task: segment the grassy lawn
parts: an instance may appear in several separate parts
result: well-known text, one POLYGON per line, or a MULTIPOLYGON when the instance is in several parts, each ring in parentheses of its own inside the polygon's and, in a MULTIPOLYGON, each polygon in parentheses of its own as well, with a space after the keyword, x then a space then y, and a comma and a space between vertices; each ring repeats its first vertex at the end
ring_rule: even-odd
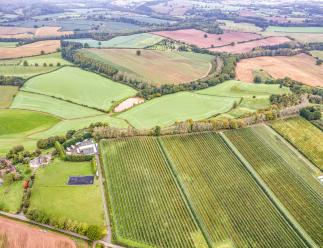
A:
POLYGON ((27 167, 21 165, 17 167, 23 177, 23 179, 19 181, 17 181, 9 185, 4 185, 0 186, 0 205, 3 210, 8 212, 15 213, 18 211, 22 202, 23 192, 23 182, 24 178, 27 178, 31 174, 27 174, 26 171, 27 167))
POLYGON ((285 120, 279 120, 272 123, 272 127, 280 134, 292 144, 301 152, 313 163, 323 172, 323 142, 322 144, 323 136, 322 132, 316 127, 306 120, 300 117, 296 117, 285 120))
POLYGON ((17 92, 18 91, 18 87, 12 86, 0 86, 0 109, 3 108, 8 108, 10 105, 13 99, 13 98, 17 92))
POLYGON ((15 98, 10 108, 17 109, 25 109, 39 111, 49 113, 64 119, 72 119, 86 117, 91 116, 102 115, 102 112, 75 104, 71 103, 51 97, 43 95, 20 91, 15 98))
POLYGON ((270 26, 264 31, 267 32, 277 32, 294 33, 323 33, 323 27, 288 27, 274 26, 270 26))
POLYGON ((111 65, 119 70, 119 74, 122 74, 126 76, 130 79, 134 79, 157 85, 164 84, 174 84, 185 83, 205 77, 209 72, 213 56, 205 54, 200 54, 189 52, 178 52, 149 50, 140 50, 141 52, 140 57, 136 53, 137 50, 131 49, 97 49, 94 48, 90 49, 86 49, 79 51, 85 55, 111 65))
POLYGON ((107 48, 115 47, 113 48, 143 48, 154 45, 164 39, 164 38, 153 34, 145 33, 139 33, 141 34, 137 34, 126 36, 118 36, 107 41, 99 41, 92 39, 72 39, 67 41, 74 41, 79 42, 83 44, 87 43, 90 47, 96 48, 100 47, 107 48))
POLYGON ((35 77, 29 80, 24 84, 23 89, 27 91, 53 96, 87 106, 104 110, 108 110, 112 105, 113 102, 136 94, 135 90, 129 87, 100 76, 94 73, 88 72, 75 67, 65 67, 53 72, 35 77))
POLYGON ((315 50, 314 50, 310 52, 312 56, 320 59, 323 59, 323 51, 315 50))
POLYGON ((89 162, 66 162, 55 160, 54 162, 44 168, 39 169, 36 174, 35 182, 32 191, 30 209, 38 209, 51 216, 59 218, 66 218, 91 225, 92 223, 100 226, 104 226, 103 207, 98 179, 93 185, 79 186, 68 186, 67 183, 70 175, 71 176, 92 175, 91 166, 89 162))
POLYGON ((174 94, 167 95, 151 100, 143 104, 137 106, 117 116, 119 117, 128 120, 131 124, 137 128, 150 128, 156 126, 156 125, 163 126, 171 125, 177 121, 184 121, 188 119, 199 120, 207 118, 217 114, 229 111, 232 107, 236 99, 234 98, 219 97, 192 93, 188 92, 182 92, 174 94))

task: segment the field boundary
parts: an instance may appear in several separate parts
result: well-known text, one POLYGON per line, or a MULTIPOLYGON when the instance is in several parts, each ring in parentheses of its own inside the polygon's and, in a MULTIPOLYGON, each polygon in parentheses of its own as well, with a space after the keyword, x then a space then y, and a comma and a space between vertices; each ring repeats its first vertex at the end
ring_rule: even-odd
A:
POLYGON ((220 136, 228 147, 235 155, 238 159, 245 167, 251 175, 268 198, 284 218, 286 221, 300 237, 303 241, 308 247, 313 247, 318 248, 318 246, 300 225, 296 220, 279 200, 272 191, 266 184, 259 175, 233 144, 225 135, 223 132, 219 132, 220 136))
POLYGON ((184 185, 181 181, 181 180, 178 176, 178 172, 177 172, 173 162, 167 152, 165 146, 164 148, 163 142, 160 138, 160 137, 155 138, 157 139, 158 146, 162 155, 163 156, 172 176, 173 177, 178 188, 181 194, 183 200, 188 209, 193 220, 199 228, 201 231, 209 247, 211 248, 213 247, 212 243, 213 243, 211 238, 208 233, 205 229, 204 225, 201 223, 203 223, 200 219, 196 213, 186 190, 184 187, 184 185))

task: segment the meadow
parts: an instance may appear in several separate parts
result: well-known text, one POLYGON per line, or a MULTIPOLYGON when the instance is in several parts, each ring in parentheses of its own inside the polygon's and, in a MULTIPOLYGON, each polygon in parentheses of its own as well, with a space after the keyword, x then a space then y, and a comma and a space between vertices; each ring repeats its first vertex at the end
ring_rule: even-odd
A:
POLYGON ((262 30, 261 28, 254 25, 255 24, 240 22, 242 23, 236 23, 232 21, 228 20, 219 20, 220 26, 222 29, 234 31, 247 32, 259 32, 262 30))
POLYGON ((48 113, 56 116, 63 119, 75 119, 85 117, 93 116, 102 115, 102 112, 75 104, 44 95, 27 92, 19 91, 17 95, 11 105, 11 109, 22 109, 38 111, 48 113))
POLYGON ((92 175, 92 171, 90 162, 65 162, 58 160, 56 160, 49 165, 43 168, 38 169, 36 175, 30 200, 30 209, 37 209, 52 217, 69 219, 81 223, 85 223, 89 225, 96 225, 104 227, 103 206, 100 189, 98 180, 95 180, 94 185, 72 186, 68 186, 67 183, 70 176, 85 176, 92 175))
POLYGON ((198 134, 174 136, 166 136, 161 138, 163 146, 174 168, 176 174, 200 222, 206 229, 214 247, 245 247, 249 246, 260 247, 305 247, 302 241, 281 215, 240 161, 235 156, 221 138, 219 134, 213 133, 206 133, 202 134, 198 134), (267 233, 267 229, 272 230, 267 233))
POLYGON ((211 68, 211 62, 213 56, 188 52, 184 52, 148 50, 140 50, 141 54, 137 56, 137 50, 131 49, 87 49, 79 51, 89 57, 94 58, 111 65, 119 70, 119 74, 125 75, 126 77, 146 82, 157 85, 166 84, 172 84, 187 83, 207 76, 211 68))
POLYGON ((151 46, 159 42, 165 38, 152 34, 148 33, 139 33, 141 34, 137 34, 125 36, 118 36, 109 40, 105 41, 99 41, 92 39, 71 39, 66 41, 77 42, 84 44, 88 44, 90 47, 95 48, 101 47, 102 48, 143 48, 151 46))
POLYGON ((178 121, 184 121, 190 119, 195 120, 199 120, 211 117, 212 116, 229 111, 233 106, 235 101, 240 99, 213 96, 197 94, 189 92, 180 92, 177 93, 156 98, 146 102, 118 115, 117 116, 128 121, 132 125, 137 128, 151 128, 157 125, 162 126, 170 125, 178 121))
POLYGON ((0 42, 0 47, 17 47, 15 46, 19 43, 15 42, 0 42))
POLYGON ((270 124, 274 129, 294 146, 310 160, 314 164, 323 172, 323 145, 322 140, 323 142, 323 136, 322 132, 316 127, 306 120, 300 117, 295 117, 288 119, 276 121, 270 124))
POLYGON ((56 50, 60 48, 60 41, 58 40, 46 40, 42 41, 38 41, 24 45, 16 47, 0 47, 0 59, 4 59, 17 58, 30 56, 41 55, 42 52, 46 54, 47 53, 52 53, 58 51, 56 50))
POLYGON ((312 56, 320 59, 323 60, 323 51, 315 50, 310 52, 312 56))
POLYGON ((112 229, 115 240, 124 245, 139 247, 197 247, 204 248, 208 247, 204 238, 201 232, 193 220, 188 208, 184 200, 173 176, 155 138, 141 137, 134 138, 111 140, 104 140, 100 143, 109 199, 110 215, 112 218, 112 229))
POLYGON ((14 86, 0 86, 0 109, 3 108, 8 108, 10 105, 12 101, 18 90, 18 87, 14 86))
MULTIPOLYGON (((323 238, 321 234, 322 226, 322 218, 323 214, 321 206, 322 202, 322 187, 314 188, 308 183, 306 178, 293 167, 292 161, 286 160, 286 156, 281 155, 281 150, 271 144, 278 140, 268 135, 264 135, 268 130, 263 126, 261 131, 255 132, 252 128, 248 128, 225 132, 225 134, 242 155, 249 163, 288 211, 296 220, 318 247, 323 246, 323 238), (259 133, 264 134, 259 136, 259 133), (320 192, 316 191, 319 188, 320 192)), ((317 185, 320 182, 316 181, 317 185)))
POLYGON ((248 41, 261 38, 262 36, 258 34, 253 33, 241 32, 225 32, 222 34, 210 34, 199 30, 193 29, 182 29, 184 30, 152 32, 154 34, 159 35, 163 37, 169 38, 174 40, 184 42, 188 44, 195 45, 201 48, 208 48, 228 45, 232 43, 232 42, 236 43, 248 41))
POLYGON ((271 57, 267 57, 267 56, 241 60, 237 65, 236 70, 236 79, 247 82, 253 82, 253 71, 262 69, 267 73, 274 78, 279 78, 290 77, 290 78, 312 86, 323 86, 323 71, 322 69, 323 65, 316 65, 316 59, 308 55, 304 54, 300 54, 293 56, 289 57, 281 56, 271 57))
POLYGON ((269 32, 277 32, 294 33, 323 33, 323 27, 288 27, 274 26, 270 26, 264 31, 269 32))
POLYGON ((136 94, 136 90, 101 76, 97 74, 85 71, 75 67, 65 67, 50 73, 34 77, 26 82, 22 88, 25 91, 47 95, 70 101, 85 106, 92 107, 106 111, 112 106, 113 102, 132 96, 136 94))

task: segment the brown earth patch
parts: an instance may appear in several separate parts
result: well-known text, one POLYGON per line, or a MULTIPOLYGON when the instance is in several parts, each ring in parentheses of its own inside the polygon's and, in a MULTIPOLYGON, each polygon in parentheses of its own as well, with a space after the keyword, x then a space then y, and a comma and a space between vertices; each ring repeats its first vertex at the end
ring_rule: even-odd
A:
POLYGON ((241 42, 248 41, 261 38, 262 36, 258 34, 246 32, 239 32, 227 31, 222 34, 210 34, 203 31, 198 30, 194 29, 182 29, 184 30, 152 32, 154 34, 159 35, 168 38, 179 41, 184 42, 188 44, 195 45, 201 48, 208 48, 228 45, 233 42, 238 43, 236 42, 241 42))
POLYGON ((138 104, 140 104, 144 102, 144 99, 139 97, 131 97, 133 98, 129 98, 124 101, 117 106, 114 110, 114 112, 121 112, 128 109, 133 107, 134 106, 138 104))
POLYGON ((212 48, 208 50, 218 52, 223 52, 234 53, 234 54, 251 52, 253 49, 258 47, 265 46, 277 45, 285 43, 290 41, 290 39, 286 37, 270 37, 262 39, 236 44, 233 46, 230 45, 216 48, 212 48))
POLYGON ((33 248, 37 247, 42 248, 75 248, 77 247, 74 241, 62 235, 44 230, 33 226, 7 219, 7 218, 0 217, 0 243, 5 242, 3 247, 18 248, 24 247, 25 248, 33 248), (1 241, 5 237, 6 241, 1 241))
POLYGON ((293 79, 308 85, 315 86, 323 86, 323 65, 316 65, 316 59, 306 54, 298 54, 298 55, 287 57, 289 56, 285 56, 267 57, 267 56, 241 60, 237 65, 236 70, 236 76, 238 80, 249 82, 253 82, 253 71, 262 69, 274 78, 280 78, 289 77, 293 79))
POLYGON ((18 58, 23 57, 31 56, 40 55, 42 51, 46 54, 56 52, 59 47, 60 49, 60 41, 58 40, 48 40, 44 41, 40 41, 13 48, 0 47, 0 59, 18 58))

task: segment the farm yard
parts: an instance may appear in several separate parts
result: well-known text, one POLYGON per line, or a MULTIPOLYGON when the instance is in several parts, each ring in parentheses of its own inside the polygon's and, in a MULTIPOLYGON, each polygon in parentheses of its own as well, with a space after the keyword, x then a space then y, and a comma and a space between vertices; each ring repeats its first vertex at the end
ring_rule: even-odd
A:
POLYGON ((279 56, 273 57, 266 57, 268 56, 246 59, 241 60, 237 65, 236 70, 236 75, 237 79, 242 81, 249 82, 253 82, 253 71, 262 69, 265 71, 271 76, 275 78, 279 78, 290 77, 290 78, 308 85, 315 86, 323 86, 323 74, 322 65, 316 65, 316 59, 308 55, 304 54, 299 54, 294 56, 288 57, 279 56))
MULTIPOLYGON (((293 164, 286 160, 286 157, 281 155, 281 151, 276 149, 271 143, 275 143, 275 139, 268 142, 270 135, 265 135, 261 136, 251 128, 246 128, 238 130, 225 132, 225 136, 227 136, 233 144, 273 192, 278 199, 286 208, 289 212, 296 220, 318 247, 322 246, 323 242, 322 236, 320 231, 322 228, 322 217, 323 215, 321 206, 322 198, 322 187, 312 188, 303 175, 293 168, 293 164), (320 190, 317 193, 316 189, 320 190)), ((260 133, 269 132, 264 126, 260 133)), ((315 184, 320 184, 317 180, 315 184)))
POLYGON ((243 247, 249 244, 259 247, 276 247, 280 246, 289 247, 305 247, 301 240, 262 191, 243 165, 235 156, 221 139, 219 134, 211 133, 205 134, 197 134, 177 136, 168 136, 160 138, 164 147, 174 168, 175 172, 181 183, 199 220, 211 239, 214 247, 222 246, 225 247, 243 247), (263 228, 268 228, 272 231, 268 234, 263 228))
POLYGON ((93 175, 90 162, 68 162, 56 160, 48 166, 37 170, 35 182, 33 186, 30 202, 30 209, 36 209, 46 214, 47 216, 58 219, 63 218, 68 219, 89 225, 97 225, 101 227, 104 227, 103 206, 98 179, 91 185, 66 186, 70 176, 83 176, 93 175))
POLYGON ((141 137, 137 138, 112 140, 104 140, 100 143, 109 199, 109 205, 111 212, 113 230, 116 240, 122 244, 143 247, 153 246, 158 247, 207 247, 207 243, 197 225, 192 218, 188 208, 160 150, 157 140, 155 138, 141 137))
POLYGON ((197 94, 188 92, 180 92, 177 93, 156 98, 145 103, 137 106, 125 112, 118 115, 118 117, 126 120, 135 127, 141 129, 154 127, 157 125, 165 127, 174 123, 177 121, 184 121, 190 119, 195 120, 199 120, 211 117, 212 116, 229 111, 233 107, 234 103, 238 99, 231 98, 227 98, 197 94))
POLYGON ((5 59, 16 58, 25 57, 29 56, 40 55, 43 53, 53 53, 57 51, 60 47, 60 41, 58 40, 45 40, 43 41, 39 41, 24 45, 16 47, 0 47, 0 59, 5 59))
POLYGON ((167 84, 177 84, 190 82, 207 76, 212 67, 212 62, 213 56, 205 54, 198 54, 190 52, 177 52, 150 50, 139 50, 141 55, 137 55, 137 50, 131 49, 84 49, 79 52, 87 57, 96 59, 118 69, 120 74, 124 75, 125 77, 134 79, 156 85, 167 84), (165 73, 166 70, 169 73, 165 73))
POLYGON ((233 43, 237 43, 249 41, 261 38, 261 35, 253 33, 241 32, 228 32, 228 31, 223 34, 210 34, 199 30, 193 29, 183 29, 185 30, 167 31, 153 32, 153 34, 159 35, 163 37, 169 38, 174 40, 186 43, 191 45, 195 45, 201 48, 210 48, 229 45, 233 42, 233 43))
POLYGON ((78 42, 83 44, 87 44, 90 46, 88 47, 96 48, 100 48, 98 47, 105 48, 143 48, 147 47, 152 46, 163 40, 164 38, 157 35, 152 34, 148 33, 138 33, 140 34, 136 34, 127 36, 118 36, 109 40, 105 41, 99 41, 92 39, 71 39, 66 41, 74 42, 78 42))
POLYGON ((270 46, 283 44, 292 40, 286 37, 269 37, 267 38, 261 39, 253 41, 245 42, 236 44, 232 46, 232 45, 223 46, 221 47, 208 49, 211 51, 218 52, 224 52, 237 54, 240 53, 247 53, 252 51, 253 49, 264 46, 270 46))
POLYGON ((316 127, 306 120, 300 117, 292 118, 285 120, 274 121, 271 125, 274 129, 286 139, 299 150, 323 172, 323 159, 322 155, 323 151, 323 142, 322 144, 323 136, 322 132, 316 127))
POLYGON ((4 217, 0 217, 0 236, 1 238, 0 243, 3 247, 18 248, 22 247, 27 248, 42 247, 45 243, 47 248, 55 248, 59 247, 72 248, 87 248, 89 247, 87 243, 81 240, 77 240, 67 236, 53 232, 48 231, 22 222, 18 222, 4 217))
POLYGON ((22 88, 25 91, 51 96, 79 104, 83 106, 91 107, 105 111, 108 111, 114 101, 116 101, 135 95, 136 91, 130 87, 120 84, 91 72, 88 72, 75 67, 64 67, 60 69, 50 73, 34 77, 26 82, 22 88))

